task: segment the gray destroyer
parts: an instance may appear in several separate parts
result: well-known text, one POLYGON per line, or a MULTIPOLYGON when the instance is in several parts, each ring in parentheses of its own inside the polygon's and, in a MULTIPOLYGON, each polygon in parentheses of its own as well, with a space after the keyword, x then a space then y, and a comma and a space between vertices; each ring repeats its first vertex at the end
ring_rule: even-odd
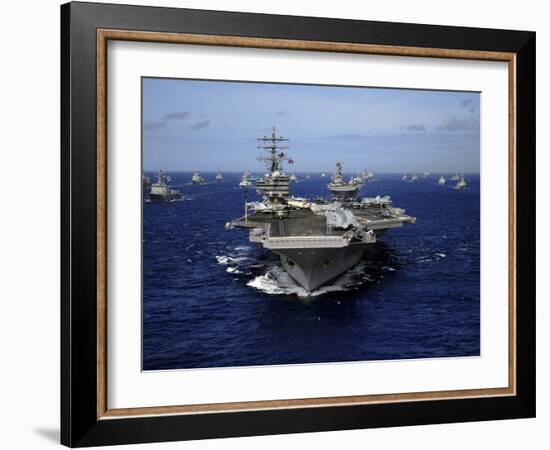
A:
POLYGON ((344 182, 341 163, 337 163, 337 169, 328 187, 333 196, 330 201, 312 200, 290 196, 290 177, 284 173, 282 163, 290 159, 284 151, 288 147, 282 144, 289 139, 277 135, 274 127, 272 134, 259 139, 259 147, 268 153, 258 158, 267 164, 267 173, 256 182, 256 191, 264 197, 260 202, 245 202, 245 215, 226 224, 226 228, 249 228, 249 240, 278 255, 283 267, 296 282, 308 291, 312 291, 342 274, 358 262, 369 246, 375 243, 378 237, 391 228, 401 227, 405 224, 415 222, 415 218, 407 215, 404 209, 394 207, 389 196, 358 199, 357 194, 362 186, 356 182, 344 182))
POLYGON ((161 202, 177 200, 182 198, 182 195, 180 191, 176 189, 172 189, 168 184, 169 179, 161 169, 157 175, 157 181, 151 185, 151 189, 149 195, 149 200, 152 202, 161 202))

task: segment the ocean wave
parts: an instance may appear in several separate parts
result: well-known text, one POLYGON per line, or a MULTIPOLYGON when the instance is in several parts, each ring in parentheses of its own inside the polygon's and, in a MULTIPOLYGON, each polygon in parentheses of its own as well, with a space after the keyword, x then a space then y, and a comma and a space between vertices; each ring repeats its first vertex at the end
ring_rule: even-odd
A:
POLYGON ((248 258, 243 256, 235 257, 228 256, 224 255, 216 255, 215 257, 220 265, 238 264, 239 263, 248 259, 248 258))

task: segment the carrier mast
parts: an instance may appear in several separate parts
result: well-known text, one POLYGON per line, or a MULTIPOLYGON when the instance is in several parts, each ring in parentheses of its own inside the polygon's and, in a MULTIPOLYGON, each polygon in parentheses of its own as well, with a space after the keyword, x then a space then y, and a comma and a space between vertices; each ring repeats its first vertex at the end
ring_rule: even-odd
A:
POLYGON ((266 136, 256 139, 262 143, 257 148, 267 150, 267 155, 262 155, 256 158, 266 163, 268 172, 260 179, 256 183, 256 191, 272 204, 284 204, 289 196, 290 177, 284 173, 282 163, 287 160, 290 165, 294 161, 283 151, 290 147, 280 144, 290 139, 281 136, 277 136, 275 127, 273 126, 271 136, 266 136))
POLYGON ((281 142, 289 141, 289 139, 282 136, 276 137, 276 128, 273 126, 271 136, 265 136, 256 140, 263 142, 257 146, 258 148, 267 150, 269 152, 267 156, 261 156, 257 157, 258 160, 265 161, 268 169, 272 173, 283 171, 282 162, 288 159, 289 163, 293 162, 283 150, 290 148, 288 146, 280 145, 281 142))

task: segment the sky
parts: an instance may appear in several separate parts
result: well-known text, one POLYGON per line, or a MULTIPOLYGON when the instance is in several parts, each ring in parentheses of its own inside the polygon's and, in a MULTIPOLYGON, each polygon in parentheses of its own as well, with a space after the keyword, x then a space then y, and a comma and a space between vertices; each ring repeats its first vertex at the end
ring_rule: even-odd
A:
POLYGON ((332 172, 337 160, 341 161, 346 172, 358 172, 366 168, 375 172, 408 173, 429 171, 433 173, 480 172, 480 93, 464 92, 287 84, 174 79, 142 78, 142 93, 143 167, 147 171, 165 170, 169 172, 199 170, 204 172, 220 170, 224 172, 263 171, 265 166, 255 158, 261 154, 256 138, 269 134, 275 125, 278 134, 290 138, 288 153, 294 161, 294 165, 285 167, 287 172, 332 172))

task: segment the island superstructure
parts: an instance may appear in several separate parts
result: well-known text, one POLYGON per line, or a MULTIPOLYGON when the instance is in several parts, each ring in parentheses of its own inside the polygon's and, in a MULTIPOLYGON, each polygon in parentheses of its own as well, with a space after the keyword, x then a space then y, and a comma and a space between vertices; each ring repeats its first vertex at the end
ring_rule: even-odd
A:
POLYGON ((358 262, 369 246, 375 243, 378 237, 391 228, 401 227, 405 224, 415 222, 415 218, 406 214, 404 210, 393 206, 389 196, 358 199, 359 185, 344 182, 341 163, 337 163, 337 168, 329 187, 334 199, 326 201, 294 197, 290 195, 290 177, 284 173, 283 162, 291 160, 285 151, 289 146, 283 145, 288 139, 277 135, 274 127, 271 135, 260 138, 260 148, 268 152, 257 159, 266 162, 268 172, 256 182, 256 191, 263 196, 262 201, 245 203, 245 216, 226 223, 226 228, 249 228, 249 240, 278 255, 283 267, 296 282, 308 291, 312 291, 342 274, 358 262))

